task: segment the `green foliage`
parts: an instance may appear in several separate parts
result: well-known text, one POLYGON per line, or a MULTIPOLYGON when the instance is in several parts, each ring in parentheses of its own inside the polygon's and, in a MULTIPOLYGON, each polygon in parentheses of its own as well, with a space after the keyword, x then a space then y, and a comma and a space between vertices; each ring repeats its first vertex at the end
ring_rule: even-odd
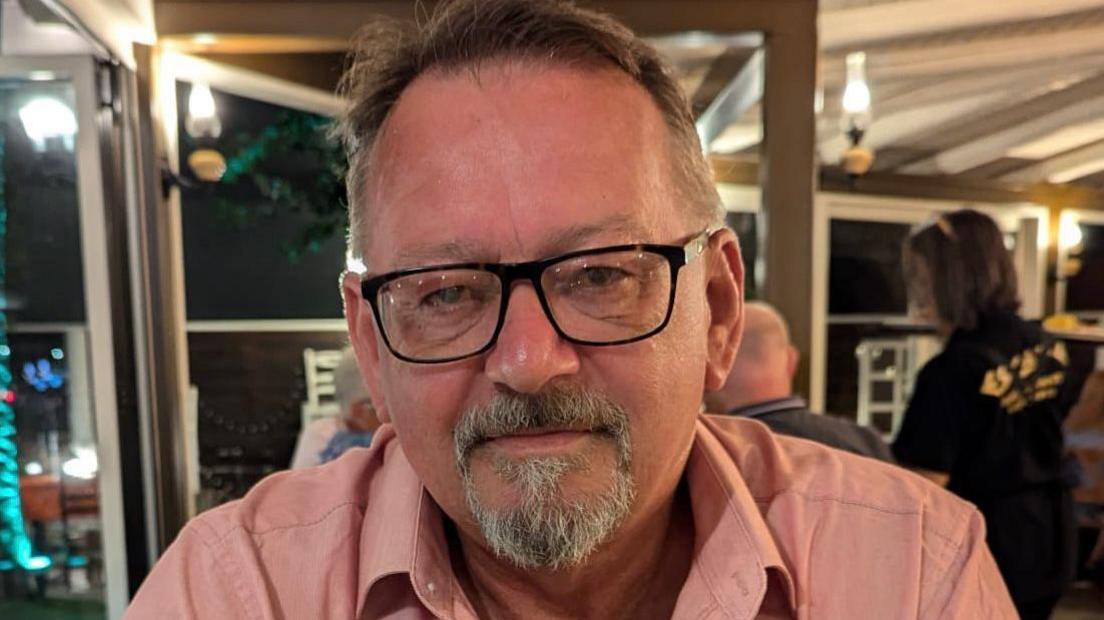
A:
POLYGON ((227 157, 227 170, 215 190, 214 206, 218 220, 238 230, 250 229, 262 219, 285 213, 301 214, 305 223, 294 238, 282 240, 282 247, 290 262, 296 262, 306 253, 314 253, 336 235, 344 235, 347 228, 345 177, 348 166, 343 150, 328 135, 332 120, 318 115, 295 111, 282 112, 276 122, 254 135, 239 134, 214 146, 227 157), (235 198, 252 193, 243 190, 250 187, 260 195, 260 201, 235 198))

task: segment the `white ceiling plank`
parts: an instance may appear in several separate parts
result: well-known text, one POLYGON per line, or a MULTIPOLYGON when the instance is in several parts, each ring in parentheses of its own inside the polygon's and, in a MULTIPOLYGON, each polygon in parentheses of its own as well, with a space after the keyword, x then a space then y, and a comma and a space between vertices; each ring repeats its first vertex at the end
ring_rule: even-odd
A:
POLYGON ((1079 148, 1104 139, 1104 111, 1101 116, 1087 122, 1066 126, 1027 143, 1016 146, 1007 153, 1007 157, 1032 160, 1044 160, 1079 148))
POLYGON ((987 0, 968 2, 960 0, 907 0, 895 2, 835 10, 821 11, 819 19, 820 37, 822 49, 852 48, 875 42, 919 36, 946 31, 1050 17, 1103 7, 1101 0, 987 0))
POLYGON ((1048 180, 1052 177, 1061 178, 1067 174, 1104 159, 1104 139, 1054 156, 1002 176, 1002 180, 1011 182, 1032 183, 1048 180))
POLYGON ((1011 148, 1042 136, 1068 125, 1085 122, 1099 117, 1104 107, 1104 97, 1094 97, 1051 111, 991 133, 972 141, 943 151, 933 156, 903 167, 899 171, 909 174, 957 174, 1001 157, 1011 148))
MULTIPOLYGON (((867 74, 869 80, 941 77, 971 72, 1004 70, 1009 68, 1067 61, 1087 56, 1104 54, 1104 26, 1093 26, 1054 32, 1040 32, 977 40, 968 40, 935 46, 931 45, 872 47, 867 50, 867 74)), ((839 55, 826 55, 822 63, 821 74, 823 84, 834 85, 843 83, 845 76, 845 63, 839 55)))

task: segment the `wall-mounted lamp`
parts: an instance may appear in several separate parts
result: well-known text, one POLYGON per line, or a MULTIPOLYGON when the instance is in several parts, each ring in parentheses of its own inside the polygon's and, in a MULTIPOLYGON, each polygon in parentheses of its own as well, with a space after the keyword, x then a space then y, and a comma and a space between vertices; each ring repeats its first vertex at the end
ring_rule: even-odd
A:
POLYGON ((859 145, 870 122, 871 110, 871 93, 866 79, 865 68, 866 56, 864 52, 852 52, 846 57, 847 79, 842 98, 843 116, 845 131, 851 142, 851 146, 842 154, 842 167, 853 178, 866 174, 873 165, 874 154, 868 149, 859 145))
POLYGON ((209 86, 205 83, 197 82, 192 85, 188 100, 188 108, 185 120, 185 131, 195 139, 200 147, 188 156, 187 163, 197 178, 207 182, 218 182, 226 171, 226 161, 222 154, 213 148, 214 142, 221 133, 221 125, 217 112, 216 105, 209 86))
POLYGON ((37 152, 45 152, 51 140, 58 140, 66 150, 72 151, 74 147, 74 140, 77 130, 77 123, 72 109, 64 103, 54 97, 40 97, 31 100, 20 108, 19 117, 24 130, 37 152))

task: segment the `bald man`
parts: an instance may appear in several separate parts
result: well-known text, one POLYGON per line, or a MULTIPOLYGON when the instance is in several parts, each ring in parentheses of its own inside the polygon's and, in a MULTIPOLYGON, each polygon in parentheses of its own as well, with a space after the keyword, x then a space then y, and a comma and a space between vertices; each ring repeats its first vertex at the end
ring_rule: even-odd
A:
POLYGON ((890 450, 883 440, 873 431, 842 419, 810 413, 803 399, 792 394, 792 380, 801 356, 790 341, 787 323, 774 308, 764 302, 747 302, 745 312, 745 331, 738 355, 726 382, 720 390, 706 393, 704 400, 708 411, 753 418, 765 423, 777 433, 805 438, 861 455, 893 462, 890 450))

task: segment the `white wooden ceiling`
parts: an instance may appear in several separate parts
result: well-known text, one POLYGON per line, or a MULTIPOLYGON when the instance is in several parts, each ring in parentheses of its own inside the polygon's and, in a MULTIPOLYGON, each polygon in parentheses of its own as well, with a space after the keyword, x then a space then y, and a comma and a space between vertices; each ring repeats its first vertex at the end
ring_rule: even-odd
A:
POLYGON ((846 145, 839 103, 844 83, 845 55, 852 51, 865 51, 872 98, 872 121, 863 142, 876 151, 875 169, 905 173, 958 175, 1023 183, 1043 181, 1068 182, 1104 187, 1104 0, 821 0, 821 75, 825 104, 818 120, 818 154, 824 163, 834 163, 846 145))

